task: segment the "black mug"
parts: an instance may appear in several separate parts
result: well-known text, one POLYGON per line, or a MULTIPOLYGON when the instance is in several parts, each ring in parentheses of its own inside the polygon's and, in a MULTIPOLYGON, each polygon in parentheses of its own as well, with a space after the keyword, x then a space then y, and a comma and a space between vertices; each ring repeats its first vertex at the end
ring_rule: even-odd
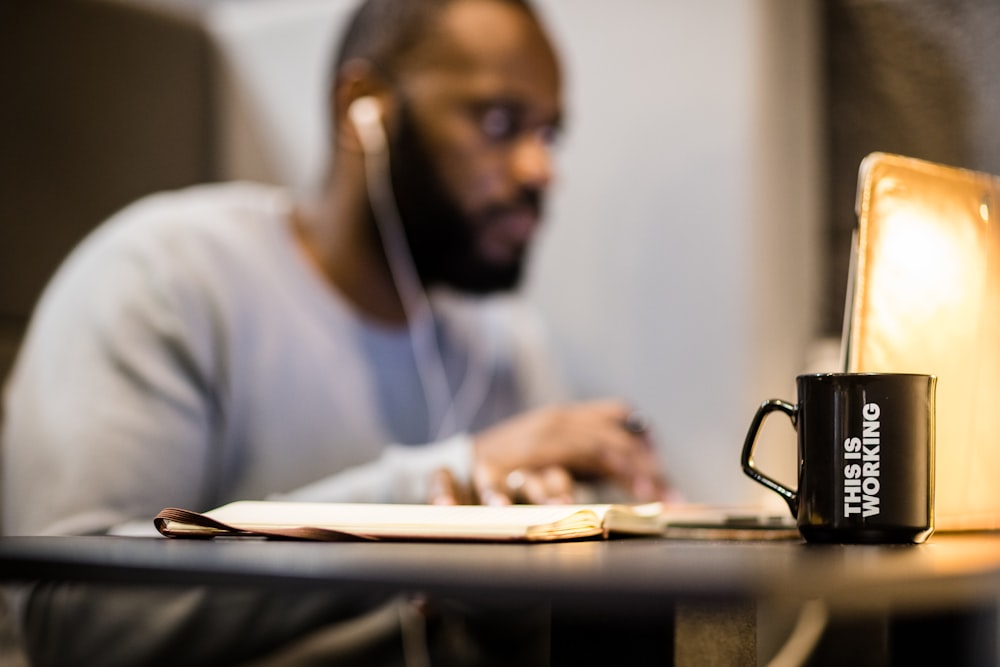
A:
POLYGON ((803 537, 809 542, 859 543, 922 543, 934 530, 935 376, 904 373, 826 373, 797 376, 797 404, 774 399, 763 402, 757 410, 745 439, 741 460, 745 474, 784 497, 803 537), (757 438, 766 416, 775 411, 786 413, 798 433, 798 488, 789 489, 756 468, 752 459, 757 438))

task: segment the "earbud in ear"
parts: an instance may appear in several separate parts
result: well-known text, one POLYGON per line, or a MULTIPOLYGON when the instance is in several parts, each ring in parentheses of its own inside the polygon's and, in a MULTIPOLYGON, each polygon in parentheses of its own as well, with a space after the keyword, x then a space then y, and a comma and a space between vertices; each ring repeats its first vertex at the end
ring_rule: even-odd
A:
POLYGON ((348 109, 348 114, 357 132, 364 151, 368 153, 377 153, 384 149, 386 142, 381 118, 382 114, 381 106, 376 98, 369 96, 364 96, 353 101, 348 109))

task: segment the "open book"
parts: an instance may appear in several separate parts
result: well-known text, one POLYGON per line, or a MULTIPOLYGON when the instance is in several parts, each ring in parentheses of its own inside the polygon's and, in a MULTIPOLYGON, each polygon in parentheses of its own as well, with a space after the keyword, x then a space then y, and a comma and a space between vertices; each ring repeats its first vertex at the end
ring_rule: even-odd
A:
MULTIPOLYGON (((267 501, 237 501, 203 513, 173 508, 165 509, 153 520, 158 531, 168 537, 256 536, 316 540, 428 540, 533 542, 606 537, 613 533, 625 535, 668 535, 673 531, 712 529, 750 531, 769 537, 789 537, 795 535, 794 527, 781 517, 750 511, 734 512, 725 509, 696 506, 667 506, 657 503, 636 505, 614 504, 563 505, 459 506, 384 504, 318 503, 267 501)), ((718 533, 715 537, 735 537, 718 533)))

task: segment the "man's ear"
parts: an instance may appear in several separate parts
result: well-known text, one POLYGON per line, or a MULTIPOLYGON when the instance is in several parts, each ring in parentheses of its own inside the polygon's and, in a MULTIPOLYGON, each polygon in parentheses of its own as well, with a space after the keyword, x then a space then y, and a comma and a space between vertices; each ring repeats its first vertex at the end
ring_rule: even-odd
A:
POLYGON ((354 102, 361 98, 373 98, 381 112, 383 127, 394 112, 395 96, 389 86, 371 63, 365 60, 349 60, 338 70, 332 92, 331 108, 335 148, 357 153, 361 152, 361 145, 357 130, 349 115, 349 110, 354 102))

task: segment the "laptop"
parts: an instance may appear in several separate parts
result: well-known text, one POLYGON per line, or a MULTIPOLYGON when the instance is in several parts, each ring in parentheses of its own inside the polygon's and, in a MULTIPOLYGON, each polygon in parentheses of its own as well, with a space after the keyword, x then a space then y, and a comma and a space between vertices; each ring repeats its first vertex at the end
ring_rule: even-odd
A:
POLYGON ((843 335, 844 368, 853 372, 917 372, 937 375, 935 518, 937 531, 1000 530, 1000 177, 885 153, 872 153, 860 165, 857 204, 858 225, 855 231, 843 335))

